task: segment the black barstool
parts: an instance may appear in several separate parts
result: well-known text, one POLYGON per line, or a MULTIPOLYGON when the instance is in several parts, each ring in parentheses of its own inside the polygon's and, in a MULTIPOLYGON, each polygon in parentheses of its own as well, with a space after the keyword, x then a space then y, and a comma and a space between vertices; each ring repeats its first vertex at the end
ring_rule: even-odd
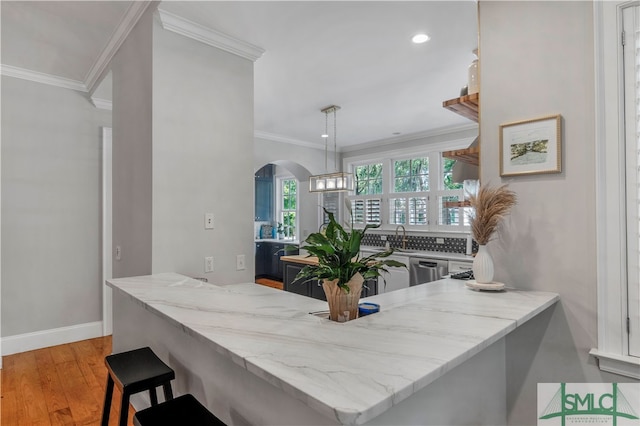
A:
POLYGON ((191 394, 187 394, 151 407, 137 412, 134 417, 134 425, 139 426, 157 426, 161 425, 190 426, 225 426, 227 425, 210 412, 191 394))
POLYGON ((118 386, 122 393, 119 426, 126 426, 130 395, 149 390, 152 407, 158 405, 156 387, 163 386, 165 401, 173 399, 172 390, 170 381, 176 377, 174 371, 156 356, 149 346, 131 351, 105 356, 105 363, 108 370, 108 374, 101 426, 108 426, 114 383, 118 386))

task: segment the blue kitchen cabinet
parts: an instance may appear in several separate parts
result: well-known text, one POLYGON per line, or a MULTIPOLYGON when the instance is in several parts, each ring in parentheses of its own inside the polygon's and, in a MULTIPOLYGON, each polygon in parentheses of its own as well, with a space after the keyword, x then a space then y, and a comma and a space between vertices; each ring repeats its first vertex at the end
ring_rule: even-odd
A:
POLYGON ((273 222, 273 217, 274 184, 274 172, 275 166, 272 164, 267 164, 255 173, 255 221, 266 222, 273 222))

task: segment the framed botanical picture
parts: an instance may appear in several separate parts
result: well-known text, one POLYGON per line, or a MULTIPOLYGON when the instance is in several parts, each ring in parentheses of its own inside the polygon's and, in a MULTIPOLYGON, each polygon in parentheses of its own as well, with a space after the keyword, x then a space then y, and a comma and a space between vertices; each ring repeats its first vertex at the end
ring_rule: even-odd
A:
POLYGON ((510 176, 561 172, 561 115, 553 115, 540 118, 520 121, 500 125, 500 176, 510 176))

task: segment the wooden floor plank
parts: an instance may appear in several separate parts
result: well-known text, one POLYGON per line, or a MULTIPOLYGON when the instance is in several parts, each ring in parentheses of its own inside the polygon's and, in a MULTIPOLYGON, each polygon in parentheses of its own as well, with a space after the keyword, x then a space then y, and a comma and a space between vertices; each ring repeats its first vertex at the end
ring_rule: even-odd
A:
POLYGON ((70 343, 62 345, 55 346, 48 348, 51 352, 54 362, 57 364, 72 361, 76 358, 75 357, 70 343))
POLYGON ((40 378, 40 383, 42 387, 47 408, 50 415, 50 419, 53 413, 59 412, 63 413, 66 408, 68 412, 69 406, 63 386, 57 370, 55 364, 42 363, 38 367, 38 371, 40 378))
POLYGON ((17 392, 18 400, 24 408, 25 419, 31 424, 49 424, 49 416, 42 389, 38 382, 38 379, 30 373, 23 373, 19 380, 19 388, 17 392))
MULTIPOLYGON (((3 357, 3 367, 0 371, 0 425, 16 426, 29 425, 100 425, 107 372, 104 362, 104 357, 112 352, 111 336, 102 338, 92 339, 3 357)), ((109 425, 118 426, 120 393, 116 387, 113 397, 109 425)), ((133 425, 132 419, 135 412, 129 405, 128 425, 133 425)))
POLYGON ((60 377, 63 388, 69 403, 69 407, 76 422, 85 422, 90 419, 95 418, 99 414, 100 400, 90 392, 90 387, 86 381, 79 366, 75 360, 56 364, 56 369, 60 377))

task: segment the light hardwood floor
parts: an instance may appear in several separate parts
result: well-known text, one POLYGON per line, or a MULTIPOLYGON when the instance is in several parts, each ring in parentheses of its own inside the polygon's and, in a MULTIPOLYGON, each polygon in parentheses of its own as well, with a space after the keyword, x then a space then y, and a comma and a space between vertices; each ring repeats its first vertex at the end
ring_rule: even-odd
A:
POLYGON ((255 280, 256 283, 259 284, 270 287, 280 289, 278 290, 283 290, 283 282, 281 281, 277 281, 266 278, 260 278, 255 280))
MULTIPOLYGON (((3 366, 1 372, 0 407, 0 422, 1 426, 46 425, 100 425, 107 373, 103 358, 112 352, 111 337, 107 336, 3 357, 3 366)), ((119 415, 120 392, 115 387, 110 417, 110 426, 116 426, 119 415)), ((129 406, 129 425, 133 425, 132 418, 135 411, 129 406)))

